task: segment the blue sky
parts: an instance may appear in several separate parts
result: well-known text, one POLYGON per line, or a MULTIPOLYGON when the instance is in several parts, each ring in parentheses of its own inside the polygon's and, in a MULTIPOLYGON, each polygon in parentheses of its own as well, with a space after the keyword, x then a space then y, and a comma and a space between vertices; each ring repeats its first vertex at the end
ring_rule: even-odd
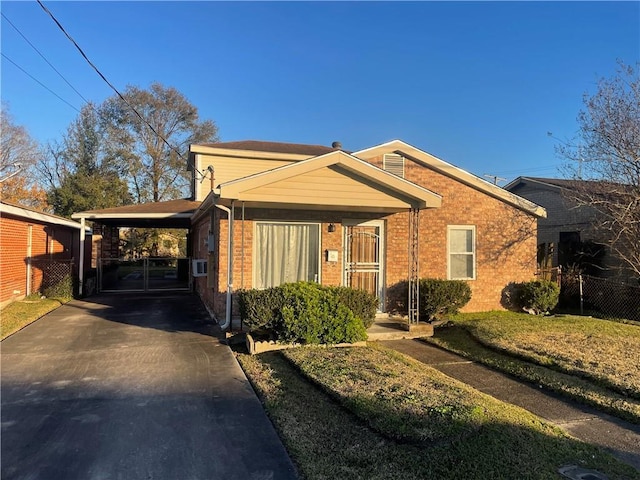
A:
MULTIPOLYGON (((559 139, 570 139, 577 131, 576 117, 583 104, 583 94, 595 92, 597 78, 615 75, 618 59, 630 64, 640 60, 640 2, 135 2, 43 2, 113 85, 122 91, 129 84, 146 88, 153 80, 178 89, 199 109, 200 117, 217 121, 222 141, 253 139, 330 145, 335 139, 352 151, 398 138, 480 176, 491 174, 511 179, 519 175, 556 176, 562 161, 556 157, 550 131, 559 139)), ((87 100, 100 103, 113 94, 36 2, 1 2, 2 30, 1 94, 18 124, 24 125, 39 142, 58 140, 78 113, 8 61, 7 57, 77 109, 84 102, 6 20, 10 21, 87 100)))

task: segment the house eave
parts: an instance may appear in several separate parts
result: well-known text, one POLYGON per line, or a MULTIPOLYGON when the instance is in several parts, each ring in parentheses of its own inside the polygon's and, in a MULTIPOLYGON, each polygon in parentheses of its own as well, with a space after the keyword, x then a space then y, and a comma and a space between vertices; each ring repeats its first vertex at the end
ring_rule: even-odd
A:
POLYGON ((44 223, 64 226, 80 230, 81 228, 81 224, 71 220, 41 212, 37 212, 32 210, 11 205, 4 203, 0 203, 0 213, 7 214, 44 223))

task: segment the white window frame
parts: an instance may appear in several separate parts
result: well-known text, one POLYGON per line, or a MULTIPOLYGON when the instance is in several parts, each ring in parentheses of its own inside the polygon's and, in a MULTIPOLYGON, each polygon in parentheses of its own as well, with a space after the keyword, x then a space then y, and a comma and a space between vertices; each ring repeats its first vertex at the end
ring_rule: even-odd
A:
POLYGON ((476 280, 477 276, 477 264, 476 245, 477 241, 476 232, 476 225, 447 225, 447 279, 452 280, 476 280), (473 262, 473 273, 472 277, 453 277, 451 273, 451 255, 468 255, 472 256, 473 262), (463 230, 472 232, 472 248, 471 252, 457 252, 451 251, 451 230, 463 230))
POLYGON ((258 251, 256 243, 257 239, 257 229, 259 224, 271 224, 294 225, 314 225, 318 226, 318 266, 317 264, 318 278, 317 283, 322 285, 322 223, 315 221, 285 221, 277 220, 279 221, 265 220, 257 220, 253 222, 252 260, 252 282, 253 288, 258 288, 257 270, 256 266, 257 262, 257 251, 258 251))

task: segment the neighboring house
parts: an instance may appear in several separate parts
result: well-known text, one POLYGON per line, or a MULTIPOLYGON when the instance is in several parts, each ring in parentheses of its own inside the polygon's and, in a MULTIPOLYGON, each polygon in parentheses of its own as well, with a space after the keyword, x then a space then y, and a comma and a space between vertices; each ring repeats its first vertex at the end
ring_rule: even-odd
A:
POLYGON ((544 208, 401 141, 396 140, 356 152, 345 152, 337 142, 331 147, 252 141, 191 145, 189 162, 193 177, 195 200, 202 202, 191 217, 192 255, 194 259, 195 288, 211 311, 227 325, 233 310, 232 291, 243 288, 264 288, 292 281, 307 280, 329 285, 345 285, 368 290, 380 298, 380 311, 386 311, 388 293, 399 283, 415 277, 466 280, 472 288, 472 298, 465 311, 499 310, 505 289, 509 283, 532 280, 536 272, 536 221, 545 217, 544 208))
MULTIPOLYGON (((71 220, 6 202, 0 202, 0 306, 28 295, 37 292, 46 284, 54 280, 51 276, 60 275, 71 272, 77 276, 79 265, 80 224, 71 220)), ((90 260, 88 254, 86 260, 90 260)))
POLYGON ((570 197, 575 188, 586 189, 593 188, 598 182, 562 179, 529 177, 522 176, 505 185, 504 189, 516 194, 544 207, 547 212, 547 217, 538 219, 538 260, 541 268, 553 268, 560 265, 566 268, 570 268, 580 263, 589 274, 604 277, 627 277, 620 262, 612 256, 606 245, 608 240, 603 234, 591 228, 599 216, 596 210, 587 206, 580 206, 570 197))

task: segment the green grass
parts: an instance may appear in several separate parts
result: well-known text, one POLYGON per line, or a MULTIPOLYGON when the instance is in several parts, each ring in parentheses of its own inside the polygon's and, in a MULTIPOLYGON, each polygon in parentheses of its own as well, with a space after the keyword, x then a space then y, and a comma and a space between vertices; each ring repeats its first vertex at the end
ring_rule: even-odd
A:
POLYGON ((0 338, 3 339, 19 330, 70 300, 67 298, 46 298, 42 299, 39 295, 32 295, 22 300, 13 302, 9 304, 0 311, 0 338))
POLYGON ((381 347, 353 348, 316 348, 295 349, 280 353, 268 353, 257 356, 238 355, 238 359, 264 403, 302 477, 308 479, 416 479, 433 478, 462 479, 541 479, 558 478, 557 469, 563 465, 574 464, 604 472, 610 479, 640 478, 638 473, 597 448, 578 441, 526 411, 500 402, 409 358, 381 347))
POLYGON ((640 327, 606 320, 575 316, 544 317, 508 312, 489 312, 478 314, 461 314, 454 318, 453 327, 437 328, 434 337, 426 340, 489 366, 570 396, 636 423, 640 423, 640 327))

